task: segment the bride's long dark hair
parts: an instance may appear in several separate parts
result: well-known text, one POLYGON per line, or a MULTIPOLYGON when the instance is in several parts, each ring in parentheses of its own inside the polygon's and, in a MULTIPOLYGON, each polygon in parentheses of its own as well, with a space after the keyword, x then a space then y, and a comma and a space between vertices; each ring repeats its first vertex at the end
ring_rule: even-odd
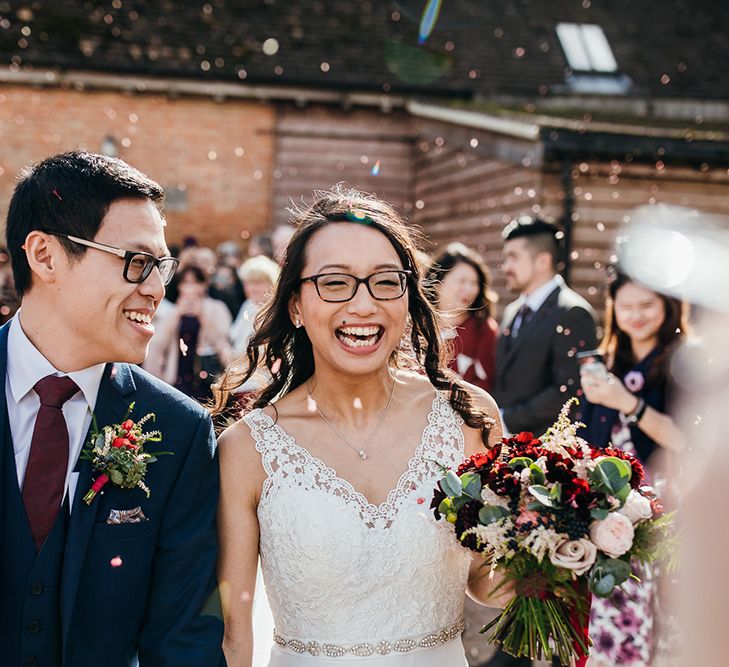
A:
POLYGON ((314 373, 314 358, 311 344, 305 328, 295 328, 291 320, 289 309, 290 298, 299 291, 309 241, 318 230, 332 223, 364 224, 377 230, 387 237, 397 253, 404 268, 410 271, 407 279, 408 307, 410 317, 409 340, 404 336, 403 344, 393 352, 390 360, 391 366, 415 368, 425 372, 434 388, 448 391, 450 404, 462 417, 467 425, 480 430, 484 444, 488 439, 488 432, 494 421, 478 408, 457 376, 445 368, 441 354, 441 343, 436 313, 423 292, 412 231, 408 228, 393 207, 371 195, 337 186, 331 190, 314 192, 315 202, 306 209, 294 212, 294 222, 297 228, 288 245, 282 270, 273 297, 256 318, 256 332, 249 342, 245 358, 233 363, 213 387, 214 400, 213 415, 219 415, 226 410, 231 392, 248 380, 264 364, 271 376, 270 382, 252 396, 251 407, 264 407, 306 382, 314 373))

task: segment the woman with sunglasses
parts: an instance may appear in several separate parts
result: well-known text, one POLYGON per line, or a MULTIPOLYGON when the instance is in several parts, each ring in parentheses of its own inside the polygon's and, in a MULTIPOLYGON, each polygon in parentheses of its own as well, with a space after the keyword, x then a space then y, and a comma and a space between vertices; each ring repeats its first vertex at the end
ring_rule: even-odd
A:
POLYGON ((371 196, 339 188, 319 194, 312 207, 299 212, 275 294, 262 314, 258 330, 248 346, 246 359, 230 368, 218 387, 217 410, 223 410, 229 392, 265 365, 272 378, 255 396, 252 410, 221 435, 220 566, 226 627, 225 652, 230 667, 251 667, 251 607, 258 553, 276 626, 269 667, 315 667, 364 661, 368 667, 466 667, 462 643, 464 591, 483 603, 498 603, 486 569, 459 546, 448 526, 436 522, 428 506, 443 465, 455 468, 463 459, 497 442, 501 435, 497 406, 486 392, 463 382, 441 364, 437 316, 422 291, 411 233, 391 206, 371 196))

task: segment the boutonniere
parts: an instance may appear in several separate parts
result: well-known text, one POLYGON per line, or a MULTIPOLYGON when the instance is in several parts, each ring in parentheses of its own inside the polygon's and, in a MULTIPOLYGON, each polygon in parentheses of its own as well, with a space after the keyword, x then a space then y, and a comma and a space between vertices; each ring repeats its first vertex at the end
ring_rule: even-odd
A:
POLYGON ((172 454, 172 452, 158 452, 154 454, 145 451, 145 445, 149 442, 161 442, 163 436, 159 430, 144 432, 143 427, 146 422, 155 419, 154 413, 149 413, 136 422, 129 418, 135 404, 131 403, 122 423, 105 426, 99 431, 94 415, 92 419, 92 430, 89 441, 81 453, 81 459, 91 461, 96 477, 91 488, 83 497, 84 502, 90 504, 99 491, 109 482, 121 488, 130 489, 137 487, 142 489, 149 498, 150 492, 144 481, 148 465, 157 461, 156 457, 162 454, 172 454))

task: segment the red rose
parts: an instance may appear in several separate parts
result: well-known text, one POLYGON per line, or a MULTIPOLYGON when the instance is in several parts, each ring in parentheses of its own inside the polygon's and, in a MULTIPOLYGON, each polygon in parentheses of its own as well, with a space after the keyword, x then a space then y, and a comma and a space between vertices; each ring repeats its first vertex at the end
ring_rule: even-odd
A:
POLYGON ((499 444, 490 449, 473 455, 461 464, 456 471, 459 476, 466 472, 479 469, 490 466, 495 460, 497 460, 501 450, 501 445, 499 444))
POLYGON ((134 426, 134 422, 130 419, 127 419, 126 421, 121 424, 121 428, 128 432, 132 430, 134 426))
POLYGON ((117 448, 125 447, 130 448, 132 447, 131 443, 127 438, 117 437, 112 441, 111 446, 117 448))

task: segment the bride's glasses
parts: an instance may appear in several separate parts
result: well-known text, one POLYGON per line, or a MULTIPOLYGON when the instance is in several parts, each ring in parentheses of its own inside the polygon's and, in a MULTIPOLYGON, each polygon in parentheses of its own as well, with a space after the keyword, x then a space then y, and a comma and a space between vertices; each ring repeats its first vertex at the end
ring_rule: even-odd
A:
POLYGON ((344 273, 323 273, 302 278, 301 282, 313 282, 320 298, 326 302, 345 302, 351 300, 355 295, 360 284, 364 283, 371 296, 377 300, 391 300, 400 298, 404 295, 407 285, 407 276, 412 272, 405 270, 390 270, 376 272, 363 278, 344 273))
POLYGON ((80 245, 103 251, 117 256, 124 259, 123 277, 128 282, 137 284, 143 282, 148 278, 155 266, 158 268, 163 285, 168 285, 172 279, 180 261, 174 257, 164 257, 158 258, 149 253, 138 251, 131 251, 91 241, 67 234, 55 232, 46 232, 52 235, 62 237, 80 245))

